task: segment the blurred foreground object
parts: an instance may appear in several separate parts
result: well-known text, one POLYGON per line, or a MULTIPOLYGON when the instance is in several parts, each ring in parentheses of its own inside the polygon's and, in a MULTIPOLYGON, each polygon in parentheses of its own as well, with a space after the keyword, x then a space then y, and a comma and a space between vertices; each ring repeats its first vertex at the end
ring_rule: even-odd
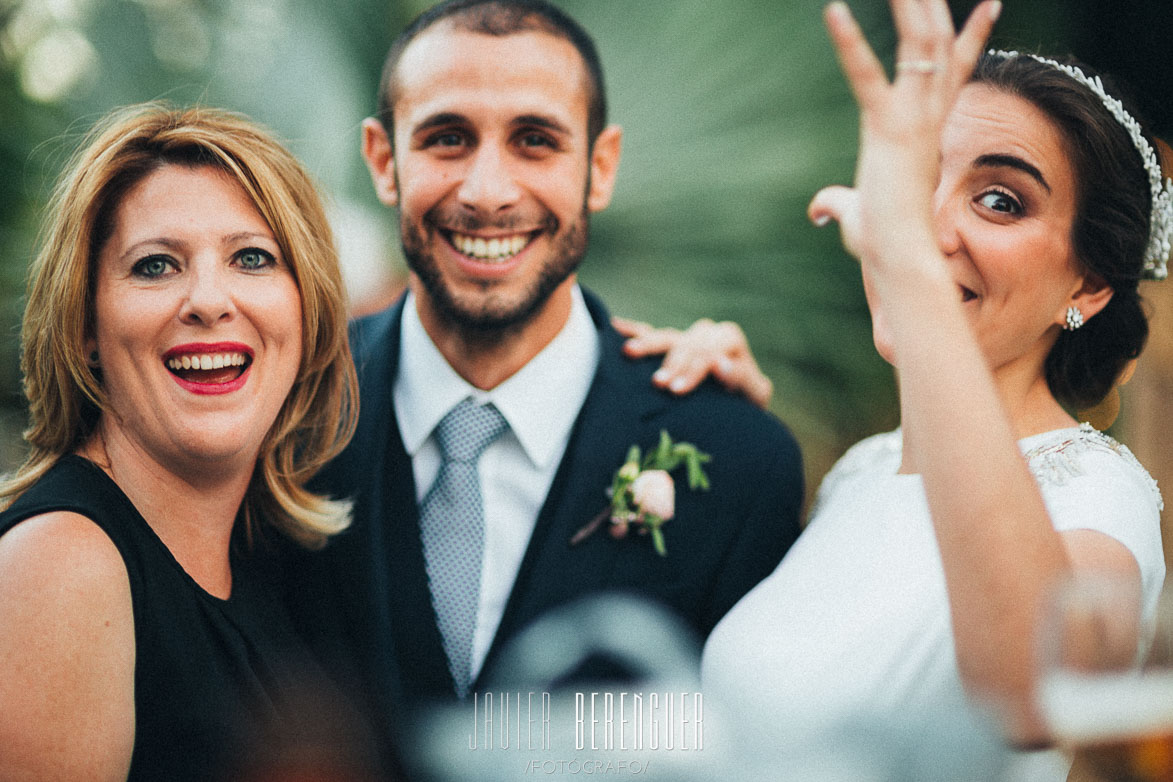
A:
POLYGON ((1173 778, 1173 591, 1164 590, 1155 611, 1143 609, 1135 584, 1104 573, 1070 579, 1059 587, 1040 630, 1040 708, 1059 746, 1075 753, 1078 762, 1071 778, 1123 782, 1170 782, 1173 778))
POLYGON ((413 778, 481 782, 518 779, 527 774, 619 774, 677 782, 711 779, 722 754, 704 735, 708 717, 698 681, 699 647, 691 631, 672 615, 650 602, 618 594, 590 597, 548 613, 516 637, 505 650, 497 674, 484 692, 473 693, 465 703, 433 707, 422 722, 416 741, 411 742, 413 778))

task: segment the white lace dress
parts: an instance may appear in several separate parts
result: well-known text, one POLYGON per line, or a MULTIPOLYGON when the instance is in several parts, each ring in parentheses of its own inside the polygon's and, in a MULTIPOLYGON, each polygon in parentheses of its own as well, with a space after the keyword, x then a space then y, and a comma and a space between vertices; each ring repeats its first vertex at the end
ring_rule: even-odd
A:
MULTIPOLYGON (((726 742, 736 747, 746 766, 740 778, 824 780, 995 780, 1023 758, 1001 744, 979 706, 967 700, 957 670, 943 570, 920 476, 896 474, 901 460, 900 430, 867 438, 845 454, 823 482, 807 529, 774 573, 744 597, 713 631, 704 650, 702 680, 711 715, 707 743, 726 742)), ((1094 529, 1121 541, 1134 555, 1141 569, 1146 606, 1153 608, 1165 574, 1159 527, 1160 496, 1155 482, 1125 447, 1086 424, 1029 437, 1020 442, 1057 530, 1094 529)))

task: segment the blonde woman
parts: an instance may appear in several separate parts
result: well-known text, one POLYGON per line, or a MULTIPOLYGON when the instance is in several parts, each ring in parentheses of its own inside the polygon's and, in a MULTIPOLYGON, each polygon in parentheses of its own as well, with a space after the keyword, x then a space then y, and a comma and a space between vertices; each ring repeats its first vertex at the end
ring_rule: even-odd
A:
POLYGON ((299 163, 272 137, 241 117, 218 111, 146 105, 115 112, 95 129, 65 171, 46 216, 42 248, 32 267, 22 333, 23 369, 30 413, 28 460, 0 491, 0 713, 0 779, 203 779, 221 772, 234 750, 281 716, 281 699, 298 645, 255 554, 266 536, 284 536, 313 547, 348 524, 348 507, 305 491, 306 479, 343 446, 353 428, 357 388, 347 345, 345 301, 331 233, 315 190, 299 163))

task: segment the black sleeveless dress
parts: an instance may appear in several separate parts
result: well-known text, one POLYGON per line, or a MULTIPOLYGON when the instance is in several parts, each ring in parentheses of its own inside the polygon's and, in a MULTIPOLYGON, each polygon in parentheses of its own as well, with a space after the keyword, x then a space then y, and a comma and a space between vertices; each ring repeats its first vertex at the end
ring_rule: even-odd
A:
POLYGON ((303 691, 304 684, 317 681, 278 597, 275 573, 260 561, 233 557, 233 592, 227 601, 208 594, 186 573, 121 490, 100 468, 82 457, 69 454, 0 516, 0 536, 26 518, 52 511, 72 511, 88 517, 106 533, 120 552, 129 576, 135 632, 135 737, 129 780, 216 780, 236 776, 285 721, 305 716, 289 713, 292 702, 302 712, 307 701, 289 695, 303 691))

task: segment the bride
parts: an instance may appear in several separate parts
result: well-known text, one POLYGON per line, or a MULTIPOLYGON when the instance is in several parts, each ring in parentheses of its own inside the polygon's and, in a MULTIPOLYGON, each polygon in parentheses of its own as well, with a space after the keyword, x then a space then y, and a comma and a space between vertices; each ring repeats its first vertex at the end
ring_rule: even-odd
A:
POLYGON ((1173 224, 1170 190, 1152 147, 1129 112, 1087 71, 1034 55, 981 52, 1001 4, 985 0, 956 36, 945 0, 891 0, 899 41, 891 82, 844 3, 831 3, 824 17, 861 114, 861 142, 854 188, 830 187, 817 194, 808 212, 817 225, 838 221, 845 246, 860 261, 877 350, 897 369, 902 427, 856 444, 823 482, 807 530, 776 571, 738 604, 711 634, 702 662, 706 694, 743 714, 736 734, 768 757, 769 768, 834 756, 839 764, 855 758, 877 778, 990 779, 1021 759, 1011 747, 1045 746, 1047 733, 1033 706, 1033 636, 1042 602, 1057 580, 1075 571, 1106 569, 1132 578, 1151 613, 1164 576, 1156 484, 1125 447, 1068 414, 1102 399, 1143 346, 1148 331, 1136 288, 1140 277, 1163 278, 1173 224))

